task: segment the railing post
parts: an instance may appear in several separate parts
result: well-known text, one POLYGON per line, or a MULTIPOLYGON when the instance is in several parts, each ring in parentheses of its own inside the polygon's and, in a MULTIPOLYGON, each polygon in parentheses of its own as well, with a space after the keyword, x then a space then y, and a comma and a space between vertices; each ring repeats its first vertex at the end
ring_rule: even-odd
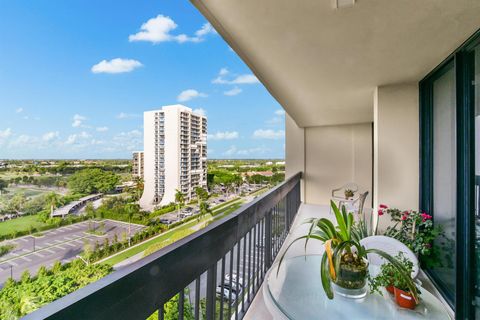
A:
POLYGON ((272 263, 272 210, 271 210, 266 214, 265 219, 265 246, 264 250, 265 258, 265 267, 268 271, 272 263))
POLYGON ((216 263, 209 268, 207 272, 207 282, 206 305, 206 319, 211 320, 215 319, 215 315, 216 293, 216 270, 217 265, 216 263))

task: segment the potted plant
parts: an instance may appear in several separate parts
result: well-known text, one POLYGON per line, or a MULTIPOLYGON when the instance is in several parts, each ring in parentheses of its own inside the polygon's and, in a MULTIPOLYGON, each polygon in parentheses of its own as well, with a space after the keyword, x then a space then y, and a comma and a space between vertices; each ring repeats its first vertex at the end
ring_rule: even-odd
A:
POLYGON ((402 211, 395 208, 390 208, 385 205, 381 205, 378 211, 379 216, 386 214, 390 215, 391 219, 395 224, 387 228, 384 235, 394 238, 402 242, 414 252, 421 260, 426 267, 433 267, 438 265, 439 257, 433 246, 433 242, 438 236, 442 236, 443 232, 441 228, 433 226, 432 216, 424 212, 412 210, 402 211))
POLYGON ((345 189, 344 193, 345 197, 346 200, 347 198, 347 200, 354 197, 354 191, 350 189, 345 189))
POLYGON ((277 271, 277 275, 286 253, 295 242, 305 239, 305 249, 310 238, 321 241, 325 247, 325 251, 322 257, 321 264, 321 279, 323 288, 328 298, 333 300, 334 294, 334 290, 332 290, 332 281, 336 292, 347 297, 358 298, 363 297, 367 294, 366 286, 368 271, 368 265, 367 254, 371 253, 377 254, 385 259, 395 267, 398 273, 404 280, 404 284, 414 293, 413 296, 417 302, 418 296, 414 290, 415 285, 404 266, 396 259, 383 251, 373 248, 366 249, 362 246, 357 238, 353 236, 352 228, 353 222, 353 213, 347 213, 343 205, 341 212, 333 201, 331 201, 331 206, 336 218, 337 226, 334 226, 332 222, 325 218, 314 218, 308 219, 304 222, 310 225, 308 233, 295 239, 290 243, 280 259, 277 271))
MULTIPOLYGON (((381 287, 385 287, 385 288, 389 293, 394 294, 395 279, 400 277, 396 268, 390 263, 384 263, 380 268, 380 272, 374 278, 370 278, 369 284, 371 293, 377 292, 382 295, 381 287)), ((406 257, 405 257, 401 251, 395 258, 402 264, 407 272, 411 275, 413 268, 413 263, 406 257)))

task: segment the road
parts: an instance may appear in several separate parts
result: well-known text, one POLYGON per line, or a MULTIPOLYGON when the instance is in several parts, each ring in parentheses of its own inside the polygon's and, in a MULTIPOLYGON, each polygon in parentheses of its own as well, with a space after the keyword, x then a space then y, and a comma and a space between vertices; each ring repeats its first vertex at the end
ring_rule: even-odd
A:
MULTIPOLYGON (((43 265, 49 267, 57 261, 64 263, 71 261, 82 252, 85 244, 89 243, 93 245, 97 242, 101 245, 105 238, 113 239, 115 234, 117 234, 118 239, 121 240, 124 233, 128 236, 128 223, 109 220, 104 220, 106 234, 102 236, 98 236, 86 233, 90 227, 90 222, 86 221, 59 228, 44 232, 42 237, 37 237, 29 236, 1 242, 0 245, 12 244, 15 245, 15 249, 6 255, 0 258, 0 284, 3 284, 12 274, 14 279, 19 279, 24 270, 29 270, 30 274, 35 275, 39 268, 43 265)), ((143 226, 132 224, 131 229, 131 236, 141 230, 143 226)), ((97 228, 100 222, 93 222, 97 228)))

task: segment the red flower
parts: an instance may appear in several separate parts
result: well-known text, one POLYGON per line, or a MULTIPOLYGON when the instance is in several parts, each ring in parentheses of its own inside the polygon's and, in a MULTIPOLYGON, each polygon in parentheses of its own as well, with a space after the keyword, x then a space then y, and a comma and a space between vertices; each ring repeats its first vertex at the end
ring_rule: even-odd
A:
POLYGON ((378 215, 381 216, 384 214, 383 210, 381 209, 378 210, 378 215))
POLYGON ((421 214, 422 220, 422 222, 426 222, 424 221, 428 220, 432 218, 432 216, 425 213, 423 213, 421 214))
POLYGON ((406 220, 407 219, 407 215, 403 214, 405 215, 402 215, 401 220, 406 220))
POLYGON ((388 207, 388 206, 384 204, 380 204, 379 207, 382 209, 387 209, 388 207))

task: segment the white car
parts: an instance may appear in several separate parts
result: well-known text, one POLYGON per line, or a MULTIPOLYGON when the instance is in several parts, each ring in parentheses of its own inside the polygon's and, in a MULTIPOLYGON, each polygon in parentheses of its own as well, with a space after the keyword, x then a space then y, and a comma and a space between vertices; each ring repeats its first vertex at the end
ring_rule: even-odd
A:
POLYGON ((230 281, 230 276, 232 279, 232 285, 235 289, 236 286, 237 280, 240 288, 241 287, 243 286, 243 279, 241 277, 237 277, 237 275, 236 274, 230 275, 231 274, 226 274, 225 277, 225 282, 227 285, 230 281))

